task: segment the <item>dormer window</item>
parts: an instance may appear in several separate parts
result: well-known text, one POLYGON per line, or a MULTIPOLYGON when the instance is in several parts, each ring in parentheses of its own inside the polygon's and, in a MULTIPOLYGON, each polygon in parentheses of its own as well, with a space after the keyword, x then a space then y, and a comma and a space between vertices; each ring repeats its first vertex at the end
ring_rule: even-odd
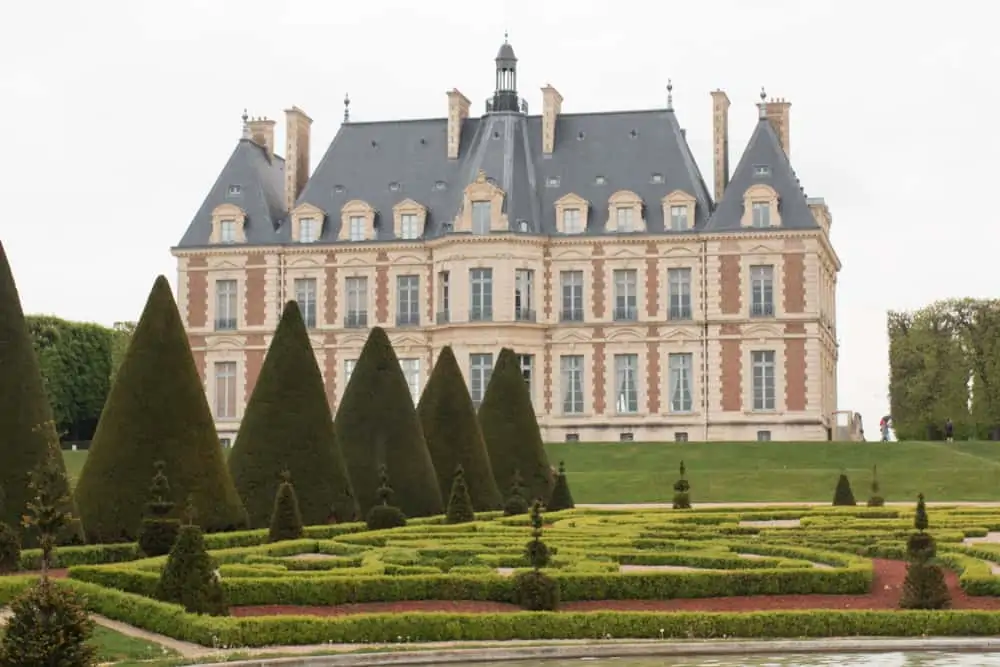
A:
POLYGON ((693 196, 681 190, 675 190, 661 200, 665 230, 675 232, 692 230, 697 201, 693 196))
POLYGON ((474 201, 472 204, 472 233, 479 235, 484 235, 489 233, 490 229, 491 205, 489 201, 474 201))
POLYGON ((229 244, 242 243, 246 241, 245 232, 246 214, 241 208, 231 203, 227 203, 217 206, 211 213, 212 229, 209 242, 213 244, 229 244))
POLYGON ((356 242, 365 240, 365 219, 361 216, 351 216, 349 220, 350 229, 349 230, 349 241, 356 242))
POLYGON ((634 209, 630 207, 617 207, 616 212, 616 217, 617 231, 622 232, 630 232, 635 231, 633 219, 634 209))
POLYGON ((582 234, 586 229, 589 210, 589 202, 581 197, 573 193, 568 193, 555 202, 557 229, 564 234, 582 234))
POLYGON ((751 226, 755 228, 763 228, 770 227, 770 204, 767 202, 756 201, 752 203, 752 222, 751 226))
POLYGON ((609 206, 608 221, 605 229, 610 232, 632 233, 645 231, 645 221, 642 216, 643 204, 642 200, 634 191, 620 190, 611 195, 609 199, 609 206))
POLYGON ((681 231, 689 229, 688 218, 688 207, 683 205, 672 205, 670 208, 670 231, 681 231))
POLYGON ((408 240, 416 239, 418 236, 417 218, 415 214, 401 214, 400 229, 400 238, 408 240))
POLYGON ((319 238, 319 227, 318 220, 314 218, 301 218, 299 222, 299 242, 304 243, 315 243, 319 238))
POLYGON ((236 221, 229 219, 219 221, 219 243, 236 243, 236 221))
POLYGON ((583 226, 580 208, 571 208, 563 210, 563 232, 569 234, 578 234, 583 232, 583 226))
POLYGON ((745 228, 752 228, 763 229, 782 226, 778 194, 771 186, 764 183, 757 183, 748 188, 743 195, 743 213, 740 225, 745 228))
POLYGON ((241 194, 242 190, 241 185, 233 184, 228 186, 228 196, 237 196, 241 194))
POLYGON ((422 204, 408 198, 398 203, 393 207, 394 233, 397 238, 404 240, 415 240, 420 238, 424 232, 427 210, 422 204))
POLYGON ((350 200, 341 208, 341 227, 338 237, 339 241, 361 242, 374 239, 375 231, 375 217, 376 211, 367 203, 361 200, 350 200))
POLYGON ((504 191, 498 187, 493 179, 488 178, 484 171, 480 170, 474 180, 464 189, 461 209, 454 220, 454 230, 458 232, 470 232, 477 235, 484 235, 493 232, 509 232, 511 228, 507 215, 503 211, 504 191))
POLYGON ((325 216, 324 211, 309 203, 302 203, 291 212, 291 238, 294 243, 314 243, 319 241, 322 235, 325 216))

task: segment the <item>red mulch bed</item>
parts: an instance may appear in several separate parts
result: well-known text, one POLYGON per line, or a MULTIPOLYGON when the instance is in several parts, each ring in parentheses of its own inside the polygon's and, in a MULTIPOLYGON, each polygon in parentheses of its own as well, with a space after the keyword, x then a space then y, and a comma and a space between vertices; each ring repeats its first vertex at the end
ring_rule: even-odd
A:
MULTIPOLYGON (((905 562, 874 559, 872 592, 866 595, 788 595, 659 600, 610 600, 569 602, 561 605, 561 611, 591 612, 602 611, 691 611, 700 612, 717 611, 822 610, 829 609, 880 610, 897 609, 906 570, 905 562)), ((504 603, 473 601, 400 601, 322 606, 247 606, 231 608, 231 615, 240 617, 282 615, 338 616, 351 614, 437 612, 470 613, 519 612, 518 606, 504 603)), ((1000 597, 970 597, 960 588, 957 575, 946 570, 946 579, 951 592, 954 609, 1000 610, 1000 597)))
MULTIPOLYGON (((41 571, 18 571, 11 573, 0 573, 0 576, 41 576, 41 571)), ((55 579, 60 579, 67 578, 68 569, 55 569, 49 570, 49 577, 55 579)))

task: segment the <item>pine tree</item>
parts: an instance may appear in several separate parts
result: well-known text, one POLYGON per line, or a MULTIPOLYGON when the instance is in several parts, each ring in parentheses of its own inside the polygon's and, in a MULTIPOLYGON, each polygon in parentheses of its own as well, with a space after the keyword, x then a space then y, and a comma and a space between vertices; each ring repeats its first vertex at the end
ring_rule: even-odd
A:
POLYGON ((922 492, 919 496, 914 519, 914 525, 917 531, 908 538, 907 547, 909 561, 900 602, 900 607, 904 609, 920 609, 929 610, 951 608, 951 598, 942 567, 936 562, 936 545, 932 536, 925 532, 929 526, 924 497, 922 492))
MULTIPOLYGON (((22 518, 32 495, 28 485, 30 472, 43 464, 51 450, 61 454, 54 425, 52 409, 47 397, 38 361, 26 324, 17 289, 4 248, 0 242, 0 370, 0 463, 0 487, 5 491, 5 501, 0 512, 0 523, 4 523, 20 534, 22 518)), ((82 541, 82 532, 77 524, 70 526, 56 538, 61 543, 82 541), (77 530, 79 534, 74 537, 72 530, 77 530)), ((37 546, 37 536, 27 534, 20 536, 25 547, 37 546)), ((78 517, 75 506, 68 500, 67 512, 78 517)), ((65 466, 60 455, 57 462, 65 474, 65 466)))
POLYGON ((524 495, 525 490, 519 470, 515 469, 512 475, 507 497, 504 504, 504 516, 512 516, 529 513, 529 506, 524 495))
POLYGON ((165 463, 157 460, 154 464, 154 474, 149 490, 149 500, 146 506, 146 515, 143 519, 138 537, 138 543, 141 551, 148 557, 162 556, 169 553, 178 536, 180 528, 180 521, 169 516, 176 504, 172 498, 169 481, 165 473, 165 463))
POLYGON ((546 509, 551 512, 573 509, 575 505, 569 486, 564 461, 560 461, 559 466, 558 473, 554 484, 552 493, 547 505, 546 509))
POLYGON ((871 494, 867 504, 870 507, 880 507, 884 506, 885 502, 884 498, 880 495, 880 486, 877 474, 877 466, 873 466, 872 473, 871 494))
POLYGON ((463 467, 459 464, 455 471, 446 514, 446 523, 451 524, 467 523, 475 520, 474 511, 468 487, 467 487, 463 467))
POLYGON ((857 504, 848 478, 843 472, 838 479, 833 501, 833 506, 854 506, 857 504))
POLYGON ((228 614, 228 606, 218 573, 205 545, 202 530, 195 522, 197 514, 193 497, 189 497, 186 511, 187 523, 181 527, 178 538, 170 552, 156 588, 155 597, 162 601, 179 604, 191 613, 206 614, 223 616, 228 614))
POLYGON ((537 420, 527 385, 523 377, 517 355, 510 348, 504 348, 500 353, 491 375, 478 415, 494 475, 498 485, 504 484, 517 469, 524 477, 529 500, 547 499, 551 496, 553 484, 552 471, 545 452, 537 420))
POLYGON ((380 326, 371 329, 340 404, 335 421, 335 430, 345 458, 350 479, 362 513, 366 516, 370 509, 378 504, 376 493, 379 483, 379 469, 384 465, 392 476, 397 507, 407 516, 418 517, 443 514, 444 506, 437 477, 412 400, 409 387, 386 332, 380 326))
POLYGON ((173 295, 165 277, 157 277, 106 402, 76 489, 76 496, 90 542, 134 541, 140 526, 148 490, 146 481, 155 461, 164 461, 174 501, 193 495, 205 530, 214 531, 246 528, 246 513, 228 471, 205 394, 173 295))
POLYGON ((245 504, 251 526, 262 527, 270 523, 281 472, 288 470, 294 478, 303 521, 307 526, 325 523, 332 507, 337 516, 353 516, 358 512, 352 498, 343 496, 343 489, 351 489, 346 468, 335 434, 332 415, 326 395, 322 375, 297 303, 290 300, 286 305, 249 400, 228 463, 235 485, 245 504))
POLYGON ((296 492, 291 480, 291 474, 286 470, 281 477, 281 483, 278 487, 274 501, 269 533, 269 542, 300 539, 303 535, 303 521, 301 516, 296 492))
POLYGON ((926 531, 929 526, 929 521, 927 513, 925 499, 924 495, 921 492, 918 496, 918 500, 915 512, 914 521, 915 528, 920 532, 926 531))
POLYGON ((452 488, 454 470, 459 464, 463 468, 473 506, 478 512, 499 509, 502 504, 502 498, 495 479, 476 411, 463 376, 450 346, 445 346, 441 351, 417 407, 423 431, 437 474, 442 496, 447 498, 452 488))
POLYGON ((686 468, 682 459, 679 468, 679 477, 673 486, 674 492, 673 505, 673 509, 691 509, 690 496, 689 492, 690 486, 686 476, 686 468))
POLYGON ((531 510, 532 538, 525 547, 525 558, 533 569, 529 572, 522 572, 517 574, 514 582, 517 601, 523 608, 533 611, 555 611, 558 607, 560 595, 558 582, 542 571, 550 562, 550 550, 542 540, 543 518, 541 501, 534 501, 531 510))
POLYGON ((41 574, 43 580, 47 579, 48 571, 52 566, 54 553, 59 537, 75 520, 66 508, 71 506, 67 492, 68 484, 60 454, 50 449, 49 453, 44 462, 31 473, 29 487, 31 495, 23 521, 24 527, 36 535, 42 552, 41 563, 41 574))
POLYGON ((374 505, 369 511, 366 520, 368 530, 382 530, 406 526, 406 516, 398 507, 391 504, 390 502, 394 494, 390 481, 387 466, 381 465, 379 471, 379 485, 376 494, 378 504, 374 505))

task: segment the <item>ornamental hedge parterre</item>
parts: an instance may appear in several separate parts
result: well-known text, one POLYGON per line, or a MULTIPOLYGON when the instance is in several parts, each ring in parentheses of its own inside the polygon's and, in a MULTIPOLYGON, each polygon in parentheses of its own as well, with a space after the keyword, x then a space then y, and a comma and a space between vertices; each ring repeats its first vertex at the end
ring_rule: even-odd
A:
MULTIPOLYGON (((871 590, 873 557, 905 559, 907 537, 912 534, 913 509, 852 507, 673 510, 634 512, 570 510, 545 514, 544 538, 553 556, 545 572, 558 582, 561 601, 690 598, 776 594, 865 594, 871 590)), ((1000 634, 1000 615, 986 612, 812 611, 717 613, 648 613, 372 614, 309 618, 283 617, 209 618, 186 614, 181 608, 152 600, 166 557, 142 558, 134 544, 62 548, 57 554, 62 566, 70 566, 70 579, 61 583, 85 594, 93 610, 139 627, 207 645, 254 646, 325 641, 364 642, 494 639, 714 637, 979 635, 1000 634)), ((204 536, 230 605, 317 605, 414 600, 468 600, 514 602, 516 573, 531 570, 524 551, 531 534, 530 516, 477 513, 476 522, 448 525, 442 516, 415 519, 403 528, 368 532, 362 523, 307 527, 302 539, 267 544, 266 529, 204 536)), ((1000 508, 931 508, 931 535, 936 539, 939 562, 959 573, 962 586, 969 595, 1000 595, 1000 579, 993 574, 994 563, 1000 563, 1000 543, 967 540, 1000 530, 1000 508)), ((8 577, 0 580, 0 604, 26 583, 26 578, 8 577)), ((38 557, 34 550, 24 551, 21 566, 30 567, 38 557)))

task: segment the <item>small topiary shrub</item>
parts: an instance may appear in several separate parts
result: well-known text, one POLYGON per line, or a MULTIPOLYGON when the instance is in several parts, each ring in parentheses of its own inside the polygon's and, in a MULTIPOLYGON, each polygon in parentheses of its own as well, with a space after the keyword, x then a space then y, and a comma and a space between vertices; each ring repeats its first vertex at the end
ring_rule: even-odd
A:
POLYGON ((918 532, 909 537, 907 544, 909 561, 906 577, 903 583, 900 607, 904 609, 918 609, 927 610, 948 609, 951 605, 951 599, 942 567, 935 560, 936 546, 932 537, 924 532, 929 525, 923 493, 919 495, 913 524, 918 532))
POLYGON ((528 503, 524 496, 525 491, 519 470, 515 469, 508 494, 504 504, 504 516, 514 516, 528 513, 529 509, 528 503))
POLYGON ((11 614, 0 648, 0 667, 47 667, 55 665, 62 667, 89 667, 95 664, 95 648, 88 643, 94 624, 88 617, 84 603, 73 590, 58 585, 45 577, 11 602, 11 614))
POLYGON ((170 552, 156 588, 155 597, 162 601, 180 604, 190 613, 217 615, 228 615, 228 608, 223 589, 214 564, 206 549, 201 528, 194 523, 194 511, 189 500, 188 523, 181 527, 177 540, 170 552))
POLYGON ((690 496, 689 492, 690 488, 689 482, 686 478, 686 468, 682 459, 679 468, 679 478, 674 484, 673 509, 691 509, 690 496))
POLYGON ((470 494, 465 479, 463 466, 459 464, 455 470, 446 516, 446 524, 456 524, 470 522, 475 520, 474 511, 470 494))
POLYGON ((390 484, 387 468, 383 463, 379 469, 380 485, 376 493, 379 503, 371 508, 366 518, 366 523, 369 530, 383 530, 406 526, 406 517, 400 508, 390 505, 389 502, 393 494, 393 490, 390 484))
MULTIPOLYGON (((10 573, 18 570, 21 551, 21 545, 20 536, 11 526, 0 520, 0 574, 10 573)), ((3 516, 3 503, 4 499, 2 487, 0 489, 0 516, 3 516)))
POLYGON ((848 477, 843 472, 839 477, 835 491, 833 502, 833 506, 856 506, 856 502, 848 477))
POLYGON ((270 542, 299 539, 303 534, 303 524, 296 493, 291 481, 291 473, 286 471, 280 476, 282 480, 277 490, 270 522, 269 537, 270 542))
POLYGON ((155 557, 168 554, 176 541, 180 528, 180 521, 169 516, 175 505, 172 499, 170 486, 165 471, 165 462, 161 460, 154 463, 154 474, 150 488, 150 499, 147 505, 147 515, 143 518, 138 537, 139 549, 148 557, 155 557))
POLYGON ((558 582, 540 570, 550 563, 550 551, 542 539, 543 520, 541 503, 537 500, 531 507, 532 538, 526 546, 526 557, 533 569, 531 572, 519 573, 515 579, 515 596, 518 604, 528 611, 556 611, 560 598, 558 582))
POLYGON ((880 486, 877 475, 877 466, 873 466, 872 480, 870 489, 871 493, 870 497, 867 503, 867 506, 872 507, 880 507, 884 506, 885 502, 884 498, 880 494, 880 486))
POLYGON ((573 509, 575 505, 569 486, 564 462, 560 460, 559 467, 552 493, 547 506, 547 510, 552 512, 573 509))

